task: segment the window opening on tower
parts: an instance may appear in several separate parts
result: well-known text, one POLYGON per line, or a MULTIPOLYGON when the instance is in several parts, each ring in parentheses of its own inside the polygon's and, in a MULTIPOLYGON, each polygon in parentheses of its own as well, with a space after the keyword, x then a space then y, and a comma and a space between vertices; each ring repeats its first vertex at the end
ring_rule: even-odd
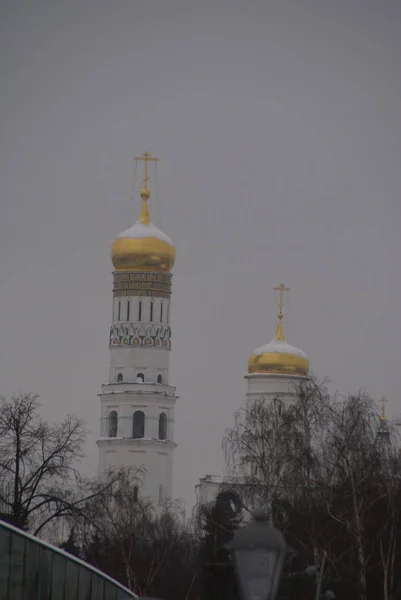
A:
POLYGON ((154 321, 153 320, 153 302, 151 302, 150 305, 150 322, 154 321))
POLYGON ((160 322, 163 322, 163 304, 161 301, 160 308, 160 322))
POLYGON ((137 485, 136 484, 133 488, 133 502, 136 503, 138 502, 139 492, 139 486, 137 485))
POLYGON ((132 436, 135 440, 136 439, 144 438, 145 428, 145 415, 143 411, 135 411, 134 415, 133 416, 133 423, 132 436))
POLYGON ((118 321, 122 320, 121 319, 121 301, 119 301, 118 304, 118 321))
POLYGON ((142 373, 138 373, 137 376, 137 383, 144 382, 144 374, 142 373))
POLYGON ((160 373, 157 377, 157 383, 161 384, 162 382, 162 376, 160 373))
POLYGON ((138 309, 138 321, 141 321, 142 311, 142 303, 140 299, 138 309))
POLYGON ((122 373, 118 373, 117 378, 117 383, 122 383, 123 381, 123 375, 122 373))
POLYGON ((167 417, 166 413, 162 412, 159 416, 159 427, 158 436, 160 440, 166 440, 167 434, 167 417))
POLYGON ((129 321, 130 317, 130 302, 128 299, 127 304, 127 321, 129 321))
POLYGON ((108 417, 108 437, 116 437, 117 435, 118 423, 118 416, 116 411, 111 411, 108 417))
POLYGON ((167 324, 169 324, 169 315, 170 317, 169 312, 170 314, 169 306, 169 302, 167 305, 167 324))

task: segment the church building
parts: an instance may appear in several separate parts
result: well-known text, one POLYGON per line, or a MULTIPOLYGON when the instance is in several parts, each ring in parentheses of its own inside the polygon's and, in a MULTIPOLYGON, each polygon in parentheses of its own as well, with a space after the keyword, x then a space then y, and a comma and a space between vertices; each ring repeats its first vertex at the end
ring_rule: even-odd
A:
MULTIPOLYGON (((112 246, 111 257, 114 266, 112 320, 109 339, 110 359, 108 382, 103 385, 100 394, 101 412, 100 436, 98 440, 100 474, 111 468, 122 466, 139 470, 141 474, 133 498, 148 500, 153 506, 164 505, 173 498, 174 416, 177 389, 170 384, 169 367, 171 344, 170 310, 172 270, 175 259, 175 249, 170 238, 157 228, 150 219, 148 204, 150 196, 148 171, 149 163, 157 163, 158 159, 145 152, 142 156, 134 159, 144 163, 143 187, 140 192, 142 207, 138 221, 130 228, 118 235, 112 246)), ((253 351, 248 359, 247 386, 244 404, 249 405, 262 397, 268 403, 277 397, 290 404, 300 383, 309 377, 309 362, 305 353, 287 341, 284 334, 283 321, 284 293, 290 289, 282 283, 273 289, 279 293, 277 332, 271 341, 253 351)), ((241 496, 241 477, 232 476, 204 475, 195 487, 197 506, 207 504, 229 489, 241 496)), ((383 397, 382 402, 382 436, 389 437, 383 397)))
MULTIPOLYGON (((254 350, 248 359, 247 388, 245 403, 249 404, 263 397, 268 402, 280 397, 284 402, 291 402, 299 384, 308 377, 309 369, 309 362, 305 353, 287 342, 284 335, 283 322, 283 293, 290 290, 283 283, 273 289, 279 293, 279 308, 277 328, 275 337, 268 343, 254 350)), ((195 487, 197 505, 207 504, 216 499, 222 489, 230 488, 240 494, 241 484, 241 478, 229 476, 225 477, 217 475, 205 475, 195 487)))
POLYGON ((174 408, 176 400, 175 387, 170 385, 169 362, 171 346, 170 310, 172 270, 175 258, 175 249, 170 238, 157 228, 151 221, 148 209, 150 194, 148 186, 148 163, 159 160, 147 153, 135 160, 144 162, 144 174, 143 187, 140 192, 142 208, 139 220, 130 228, 118 235, 113 244, 111 255, 114 268, 113 279, 113 303, 109 342, 110 358, 108 383, 103 385, 100 393, 101 409, 100 437, 97 442, 99 449, 99 471, 103 472, 112 467, 125 466, 144 470, 141 482, 135 490, 136 496, 150 501, 154 505, 162 504, 172 496, 174 437, 174 408))

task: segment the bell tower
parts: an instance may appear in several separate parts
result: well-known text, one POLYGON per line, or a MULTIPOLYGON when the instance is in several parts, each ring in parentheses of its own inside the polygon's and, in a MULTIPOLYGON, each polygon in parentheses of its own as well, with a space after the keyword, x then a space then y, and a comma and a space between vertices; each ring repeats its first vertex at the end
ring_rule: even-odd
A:
POLYGON ((109 342, 110 354, 109 381, 102 386, 100 438, 97 443, 99 448, 99 471, 120 466, 145 469, 142 482, 137 491, 139 497, 151 501, 153 505, 162 504, 167 499, 173 497, 172 489, 174 438, 174 427, 175 387, 170 385, 169 372, 169 360, 171 347, 170 309, 172 270, 175 258, 175 250, 171 240, 152 223, 148 209, 148 201, 150 197, 148 169, 149 164, 160 160, 145 152, 143 156, 134 158, 144 164, 143 186, 141 190, 142 207, 139 219, 132 227, 119 235, 112 245, 113 279, 113 306, 109 342))

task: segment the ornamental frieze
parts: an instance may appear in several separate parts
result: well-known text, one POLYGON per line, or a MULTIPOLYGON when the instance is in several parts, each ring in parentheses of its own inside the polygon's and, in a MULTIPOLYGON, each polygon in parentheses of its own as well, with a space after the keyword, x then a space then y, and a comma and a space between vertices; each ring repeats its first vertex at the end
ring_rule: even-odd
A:
POLYGON ((172 274, 143 273, 114 273, 114 281, 113 296, 152 296, 169 298, 171 292, 171 282, 172 274))
POLYGON ((171 285, 158 282, 122 282, 115 286, 114 290, 121 289, 157 289, 161 291, 170 291, 171 285))
POLYGON ((120 323, 111 326, 109 344, 110 347, 123 346, 150 346, 162 348, 171 348, 171 328, 167 325, 160 325, 152 324, 147 326, 143 325, 125 324, 120 323))
POLYGON ((170 292, 167 292, 155 290, 142 290, 144 289, 135 290, 129 289, 131 290, 114 290, 113 295, 115 297, 128 296, 133 297, 137 296, 141 297, 152 296, 150 297, 170 298, 171 294, 170 292))
POLYGON ((135 272, 137 273, 114 273, 114 282, 129 281, 154 281, 152 282, 158 281, 167 283, 171 283, 172 274, 142 273, 135 272))

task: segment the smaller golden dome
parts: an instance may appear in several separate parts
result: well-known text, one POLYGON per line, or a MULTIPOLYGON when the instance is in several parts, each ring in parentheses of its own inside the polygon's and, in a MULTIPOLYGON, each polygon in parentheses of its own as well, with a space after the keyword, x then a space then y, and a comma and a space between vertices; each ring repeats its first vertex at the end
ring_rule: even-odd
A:
POLYGON ((114 267, 116 271, 139 271, 137 270, 149 271, 170 272, 174 264, 175 256, 175 249, 170 238, 157 228, 150 219, 147 202, 150 196, 150 191, 145 187, 141 190, 142 206, 142 210, 139 220, 129 229, 120 234, 115 240, 112 246, 111 256, 114 267))
POLYGON ((307 376, 309 371, 309 362, 307 356, 300 350, 284 341, 274 338, 271 342, 254 351, 251 355, 248 362, 248 373, 252 374, 257 373, 283 374, 303 376, 307 376))
POLYGON ((283 292, 289 290, 282 284, 274 289, 280 291, 280 298, 277 330, 276 335, 270 342, 254 351, 250 356, 248 362, 248 373, 253 374, 281 374, 301 376, 306 377, 309 371, 309 361, 305 353, 299 349, 291 345, 285 340, 282 323, 283 318, 283 314, 282 310, 283 306, 282 296, 283 292))

